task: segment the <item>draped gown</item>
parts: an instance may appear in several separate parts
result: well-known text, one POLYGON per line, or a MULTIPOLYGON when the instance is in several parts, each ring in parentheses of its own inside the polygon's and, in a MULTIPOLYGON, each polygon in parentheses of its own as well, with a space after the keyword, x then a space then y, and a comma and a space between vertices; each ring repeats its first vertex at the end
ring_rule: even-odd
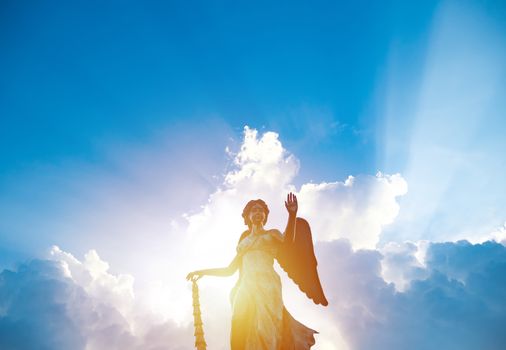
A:
POLYGON ((275 229, 259 235, 251 234, 238 243, 237 250, 241 256, 240 277, 231 293, 232 313, 231 350, 303 350, 308 349, 315 344, 314 334, 318 333, 297 321, 288 313, 283 304, 281 283, 280 278, 273 268, 273 262, 282 239, 281 234, 275 229))

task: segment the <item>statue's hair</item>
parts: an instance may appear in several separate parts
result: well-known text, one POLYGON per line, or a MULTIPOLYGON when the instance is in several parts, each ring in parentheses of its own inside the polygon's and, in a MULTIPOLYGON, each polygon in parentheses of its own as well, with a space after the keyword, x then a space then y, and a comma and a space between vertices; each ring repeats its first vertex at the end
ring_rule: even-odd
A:
POLYGON ((262 199, 258 199, 256 200, 250 200, 246 205, 243 210, 242 215, 245 224, 251 229, 252 224, 249 218, 249 214, 253 206, 258 204, 262 207, 266 215, 263 224, 265 225, 266 222, 269 214, 269 210, 267 205, 262 199))

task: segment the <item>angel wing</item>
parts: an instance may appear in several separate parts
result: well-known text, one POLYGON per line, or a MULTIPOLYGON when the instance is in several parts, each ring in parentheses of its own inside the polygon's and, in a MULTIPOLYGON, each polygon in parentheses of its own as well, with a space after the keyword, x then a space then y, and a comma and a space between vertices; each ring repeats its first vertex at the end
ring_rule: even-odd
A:
POLYGON ((317 262, 314 251, 311 231, 308 222, 304 219, 298 217, 292 228, 285 233, 285 238, 278 251, 277 259, 280 265, 294 282, 298 285, 300 290, 304 293, 317 304, 321 304, 327 306, 328 302, 324 294, 319 278, 317 270, 317 262))

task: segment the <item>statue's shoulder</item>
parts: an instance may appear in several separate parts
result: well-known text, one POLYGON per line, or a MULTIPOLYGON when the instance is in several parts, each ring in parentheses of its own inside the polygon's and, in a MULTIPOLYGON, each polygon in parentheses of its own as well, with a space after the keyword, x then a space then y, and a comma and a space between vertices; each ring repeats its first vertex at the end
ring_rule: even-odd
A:
POLYGON ((242 240, 248 236, 249 232, 249 230, 245 230, 240 236, 238 243, 239 244, 242 240))
POLYGON ((279 241, 283 241, 283 237, 281 233, 278 229, 271 229, 267 230, 267 232, 269 235, 271 237, 279 241))

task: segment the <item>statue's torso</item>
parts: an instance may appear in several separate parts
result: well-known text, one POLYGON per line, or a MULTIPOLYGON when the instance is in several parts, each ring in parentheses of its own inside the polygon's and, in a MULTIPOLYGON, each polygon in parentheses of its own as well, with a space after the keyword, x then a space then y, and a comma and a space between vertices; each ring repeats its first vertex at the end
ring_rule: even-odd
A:
POLYGON ((237 249, 238 253, 242 255, 241 268, 241 275, 251 273, 274 272, 273 265, 274 259, 277 253, 278 243, 274 237, 268 232, 257 235, 250 234, 239 243, 237 249))

